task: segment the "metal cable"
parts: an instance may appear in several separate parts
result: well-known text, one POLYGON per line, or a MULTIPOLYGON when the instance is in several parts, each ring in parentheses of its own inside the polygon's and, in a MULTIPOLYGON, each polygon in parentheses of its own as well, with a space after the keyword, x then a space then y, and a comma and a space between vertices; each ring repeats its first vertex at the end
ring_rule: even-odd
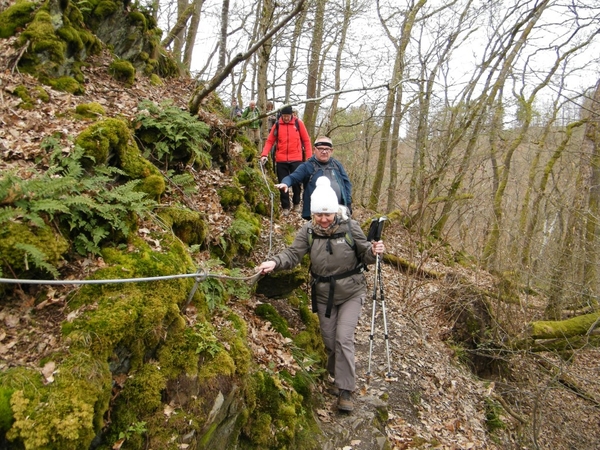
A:
POLYGON ((208 278, 216 278, 236 280, 254 280, 260 277, 260 272, 248 277, 238 277, 215 274, 210 274, 204 270, 200 275, 201 268, 198 272, 190 274, 179 274, 162 276, 133 278, 115 279, 87 280, 44 280, 20 279, 0 278, 0 283, 15 284, 59 285, 72 285, 99 284, 142 282, 187 278, 195 278, 199 281, 204 281, 208 278))
POLYGON ((264 181, 270 196, 270 217, 269 240, 269 248, 267 257, 271 257, 272 247, 273 234, 274 212, 274 193, 270 190, 270 185, 267 179, 265 170, 264 166, 259 159, 259 164, 264 181))

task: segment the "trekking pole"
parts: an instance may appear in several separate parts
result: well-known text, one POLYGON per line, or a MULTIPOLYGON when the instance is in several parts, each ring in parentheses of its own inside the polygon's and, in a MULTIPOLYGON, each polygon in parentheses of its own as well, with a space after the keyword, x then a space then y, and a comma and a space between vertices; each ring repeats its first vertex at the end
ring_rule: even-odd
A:
MULTIPOLYGON (((375 273, 373 292, 372 299, 373 300, 372 309, 370 343, 367 376, 370 376, 371 372, 371 368, 372 350, 374 337, 377 295, 378 284, 382 305, 382 312, 384 323, 384 336, 386 344, 387 359, 388 365, 388 372, 385 376, 391 377, 391 371, 388 333, 383 285, 381 277, 381 260, 378 253, 376 256, 375 273)), ((367 239, 370 241, 380 241, 384 222, 387 218, 383 216, 378 219, 373 219, 370 228, 367 239)))

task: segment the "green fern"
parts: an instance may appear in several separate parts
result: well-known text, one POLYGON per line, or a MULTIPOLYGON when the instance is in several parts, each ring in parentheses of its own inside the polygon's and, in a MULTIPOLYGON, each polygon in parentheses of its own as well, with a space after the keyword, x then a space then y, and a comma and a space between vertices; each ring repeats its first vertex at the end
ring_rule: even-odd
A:
MULTIPOLYGON (((23 179, 15 172, 6 172, 0 175, 0 227, 9 221, 18 222, 40 228, 52 222, 68 233, 77 252, 83 255, 90 254, 99 254, 101 246, 120 236, 127 237, 135 224, 134 217, 147 215, 157 203, 147 198, 145 194, 137 189, 139 180, 119 184, 115 181, 125 174, 117 168, 105 166, 97 166, 93 172, 87 172, 82 164, 84 152, 78 145, 66 157, 54 138, 50 138, 42 145, 50 153, 48 170, 35 174, 27 179, 23 179)), ((24 243, 18 243, 14 247, 22 250, 35 267, 46 270, 56 276, 58 272, 45 259, 43 249, 24 243)))
POLYGON ((158 105, 146 100, 141 102, 139 106, 140 112, 136 118, 136 136, 144 149, 144 156, 165 164, 168 167, 175 163, 182 163, 186 165, 196 165, 202 168, 211 168, 211 156, 206 150, 211 146, 206 139, 209 134, 209 127, 187 112, 177 107, 170 101, 166 101, 158 105))
POLYGON ((34 266, 40 269, 44 269, 50 273, 55 277, 59 276, 58 270, 52 265, 47 262, 47 255, 42 251, 35 246, 29 244, 21 243, 15 244, 15 248, 19 249, 23 251, 26 259, 25 266, 28 267, 30 258, 34 266))

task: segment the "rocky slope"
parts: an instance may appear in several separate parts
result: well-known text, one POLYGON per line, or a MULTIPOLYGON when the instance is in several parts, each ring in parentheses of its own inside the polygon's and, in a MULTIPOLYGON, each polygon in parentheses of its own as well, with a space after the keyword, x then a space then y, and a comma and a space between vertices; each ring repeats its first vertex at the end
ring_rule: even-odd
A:
MULTIPOLYGON (((372 353, 369 347, 373 301, 367 298, 356 338, 360 389, 356 393, 357 409, 351 414, 338 414, 324 383, 313 386, 320 405, 313 413, 324 433, 320 438, 323 449, 382 449, 386 448, 495 449, 521 448, 560 449, 590 449, 600 447, 600 385, 599 350, 592 348, 573 352, 570 359, 561 359, 551 354, 508 353, 485 359, 463 339, 469 312, 480 310, 485 303, 491 310, 479 316, 499 330, 490 343, 524 331, 525 324, 541 315, 535 299, 523 297, 520 305, 484 302, 477 292, 498 290, 494 278, 474 267, 467 269, 458 264, 448 265, 451 253, 441 247, 422 252, 417 251, 416 239, 402 228, 400 221, 389 220, 384 233, 388 253, 411 263, 415 270, 407 270, 386 260, 382 267, 389 338, 389 368, 380 305, 377 300, 376 330, 372 353), (573 387, 564 383, 564 373, 574 380, 573 387), (370 355, 372 359, 371 376, 366 376, 370 355)), ((137 79, 133 87, 128 89, 108 76, 109 55, 98 55, 84 71, 86 78, 85 94, 77 96, 48 89, 49 101, 36 100, 33 110, 20 109, 21 100, 15 92, 18 85, 33 89, 39 82, 18 72, 14 63, 18 57, 8 40, 0 40, 0 62, 5 69, 0 78, 0 170, 20 168, 23 174, 43 156, 39 143, 53 133, 67 149, 72 145, 68 138, 76 135, 89 124, 71 117, 77 104, 97 102, 104 106, 108 116, 134 117, 139 100, 148 99, 158 102, 168 98, 184 108, 194 83, 190 80, 171 80, 162 86, 152 86, 144 76, 137 79)), ((72 286, 50 289, 44 302, 35 299, 36 290, 21 291, 0 303, 0 369, 22 365, 40 369, 40 361, 60 345, 60 324, 65 318, 65 298, 72 286)), ((248 341, 255 363, 266 368, 298 370, 288 341, 254 313, 256 304, 270 302, 287 319, 293 331, 302 327, 296 313, 285 301, 256 295, 249 301, 231 300, 228 306, 244 317, 249 327, 248 341)), ((199 193, 191 198, 198 209, 204 209, 211 218, 211 239, 217 240, 229 219, 214 197, 215 188, 230 181, 220 171, 209 171, 198 177, 199 193)), ((263 235, 251 259, 257 262, 284 246, 286 226, 299 227, 302 219, 292 216, 281 220, 263 219, 263 235)), ((84 277, 102 262, 93 259, 83 259, 64 269, 74 277, 84 277)), ((374 213, 356 209, 356 219, 367 221, 374 213)), ((220 118, 207 115, 203 119, 216 126, 220 118)), ((372 290, 373 270, 367 274, 372 290)), ((184 441, 179 448, 190 448, 184 441)))

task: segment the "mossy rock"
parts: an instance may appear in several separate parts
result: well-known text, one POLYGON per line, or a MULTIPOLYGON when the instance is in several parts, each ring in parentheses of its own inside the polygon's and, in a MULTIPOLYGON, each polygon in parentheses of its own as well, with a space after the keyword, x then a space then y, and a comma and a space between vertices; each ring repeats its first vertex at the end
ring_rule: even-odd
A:
POLYGON ((235 213, 233 221, 231 225, 225 232, 221 239, 220 245, 216 246, 211 249, 216 256, 227 264, 231 264, 235 259, 241 256, 250 254, 257 242, 260 235, 261 226, 258 217, 244 206, 240 206, 235 213))
POLYGON ((129 61, 123 60, 114 60, 109 66, 109 74, 116 80, 124 83, 128 86, 132 86, 135 81, 135 75, 136 71, 133 65, 129 61))
POLYGON ((109 118, 94 124, 84 130, 75 138, 75 143, 83 148, 89 161, 86 165, 89 169, 96 164, 110 164, 122 169, 131 179, 141 179, 142 181, 139 187, 140 191, 147 193, 150 197, 155 198, 162 194, 165 189, 164 177, 156 167, 142 156, 133 138, 132 133, 127 124, 119 119, 109 118))
POLYGON ((255 311, 256 315, 270 322, 275 330, 279 332, 283 337, 291 338, 292 336, 289 330, 287 321, 279 315, 277 311, 271 304, 267 303, 262 303, 256 307, 255 311))
POLYGON ((225 211, 231 211, 235 210, 238 206, 244 203, 245 199, 244 191, 234 183, 233 184, 224 186, 220 188, 218 188, 217 192, 219 196, 221 205, 225 211))
POLYGON ((56 362, 60 370, 55 373, 53 383, 43 385, 39 370, 19 368, 11 369, 0 375, 0 384, 14 389, 11 399, 11 405, 14 416, 14 422, 5 437, 18 448, 50 448, 63 449, 88 448, 93 438, 103 427, 103 415, 107 411, 111 393, 111 377, 106 363, 87 353, 73 349, 71 354, 61 360, 59 355, 54 355, 59 358, 56 362))
POLYGON ((269 374, 265 372, 257 372, 248 380, 246 395, 248 406, 251 412, 248 421, 242 428, 242 438, 250 442, 253 448, 275 449, 312 448, 314 437, 297 432, 301 429, 310 429, 312 420, 302 404, 302 397, 294 390, 285 388, 280 377, 276 374, 269 374), (299 437, 310 442, 299 442, 299 437))
POLYGON ((24 28, 27 24, 33 20, 34 13, 38 3, 20 0, 16 0, 18 1, 0 13, 0 38, 5 39, 11 37, 19 30, 24 28))
POLYGON ((50 226, 32 227, 24 224, 12 222, 6 222, 0 230, 0 253, 2 256, 2 267, 6 269, 10 268, 14 273, 18 274, 31 273, 40 275, 45 273, 47 276, 47 271, 42 267, 36 266, 32 257, 28 255, 27 247, 32 247, 43 253, 44 257, 44 263, 54 267, 58 265, 62 258, 69 248, 69 244, 63 236, 57 233, 50 226))
POLYGON ((208 233, 208 225, 204 217, 201 213, 187 209, 172 207, 167 207, 159 211, 158 216, 162 219, 164 223, 172 229, 175 235, 185 243, 189 245, 199 245, 204 244, 208 233))
POLYGON ((98 103, 94 102, 76 105, 75 112, 78 117, 84 119, 91 119, 95 120, 100 118, 106 114, 106 111, 104 107, 98 103))
POLYGON ((153 73, 150 76, 150 81, 151 85, 156 86, 160 86, 164 85, 164 83, 162 79, 157 75, 153 73))
POLYGON ((23 85, 19 85, 14 89, 13 94, 17 96, 21 99, 21 103, 19 104, 19 108, 27 110, 31 110, 34 106, 33 100, 27 88, 23 85))
POLYGON ((49 78, 43 77, 42 82, 49 85, 58 91, 67 92, 72 94, 79 95, 84 93, 84 89, 80 83, 74 78, 69 76, 62 76, 64 77, 53 78, 49 78))
POLYGON ((245 201, 259 214, 264 215, 266 211, 265 204, 269 196, 268 188, 261 173, 251 166, 247 166, 237 172, 234 178, 241 187, 242 187, 245 201))
POLYGON ((275 298, 286 297, 296 289, 304 284, 308 278, 308 274, 306 268, 301 267, 297 267, 289 271, 283 271, 272 273, 258 281, 256 288, 256 293, 271 298, 275 298))

